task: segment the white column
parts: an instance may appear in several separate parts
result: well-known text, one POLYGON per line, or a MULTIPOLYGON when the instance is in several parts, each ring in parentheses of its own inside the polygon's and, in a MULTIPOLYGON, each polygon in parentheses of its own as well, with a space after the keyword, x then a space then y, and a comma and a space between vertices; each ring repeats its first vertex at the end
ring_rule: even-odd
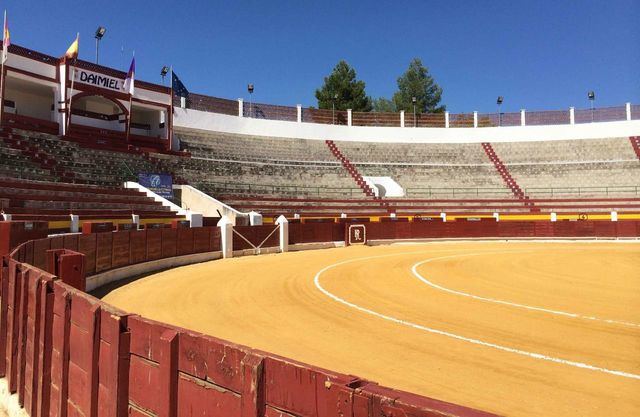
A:
POLYGON ((140 223, 140 216, 135 214, 132 214, 132 223, 136 225, 135 228, 136 230, 139 229, 140 223))
POLYGON ((201 227, 203 227, 203 215, 200 213, 194 212, 190 210, 188 210, 186 214, 186 219, 189 220, 191 229, 192 228, 201 227))
POLYGON ((494 219, 495 217, 496 222, 498 222, 500 218, 500 214, 498 212, 494 212, 493 215, 494 219))
POLYGON ((401 110, 400 113, 400 127, 405 127, 405 114, 404 110, 401 110))
POLYGON ((233 227, 232 223, 227 216, 222 216, 222 218, 218 221, 217 225, 220 229, 221 243, 221 249, 223 258, 233 258, 233 227))
POLYGON ((289 236, 288 221, 285 216, 281 215, 277 219, 275 223, 279 226, 279 232, 280 252, 285 253, 283 252, 288 252, 289 240, 289 236))
POLYGON ((242 98, 238 98, 238 115, 239 117, 243 117, 243 100, 242 98))
POLYGON ((249 219, 251 227, 252 226, 258 226, 263 224, 263 217, 260 213, 253 211, 252 210, 249 214, 249 219))
POLYGON ((449 128, 450 126, 450 115, 448 111, 445 111, 445 128, 449 128))
POLYGON ((302 106, 299 104, 297 104, 297 122, 300 123, 302 122, 302 106))
POLYGON ((390 213, 390 218, 394 218, 394 220, 397 216, 396 213, 390 213))
POLYGON ((294 219, 300 219, 300 215, 299 213, 295 213, 294 215, 294 219))
POLYGON ((441 212, 440 215, 441 218, 443 222, 446 222, 447 220, 447 216, 445 212, 441 212))
POLYGON ((521 109, 520 114, 521 112, 521 126, 526 126, 526 113, 525 109, 521 109))
POLYGON ((341 213, 340 217, 343 218, 347 218, 347 214, 345 213, 341 213))
POLYGON ((618 213, 615 211, 611 211, 611 221, 613 222, 617 222, 618 220, 618 213))
POLYGON ((551 212, 550 215, 550 221, 552 222, 556 222, 557 220, 557 214, 555 212, 551 212))
POLYGON ((352 109, 347 109, 348 122, 348 126, 352 126, 352 109))
POLYGON ((79 217, 80 216, 71 214, 70 217, 70 232, 73 233, 78 233, 80 229, 79 224, 79 217))
POLYGON ((3 221, 11 221, 12 219, 12 214, 2 213, 1 217, 3 221))
POLYGON ((629 121, 631 120, 631 103, 629 102, 627 102, 625 106, 626 108, 626 120, 629 121))
POLYGON ((478 112, 476 111, 473 112, 474 122, 474 128, 477 128, 478 126, 478 112))
POLYGON ((182 97, 181 95, 180 100, 180 105, 182 109, 186 108, 186 97, 182 97))
POLYGON ((570 120, 570 124, 573 125, 575 124, 575 111, 574 107, 570 107, 569 110, 570 114, 569 112, 570 120))
POLYGON ((59 133, 64 136, 66 133, 66 122, 67 114, 65 113, 67 96, 66 83, 67 74, 66 73, 66 64, 59 64, 59 81, 57 97, 58 97, 58 107, 61 111, 59 120, 59 133))

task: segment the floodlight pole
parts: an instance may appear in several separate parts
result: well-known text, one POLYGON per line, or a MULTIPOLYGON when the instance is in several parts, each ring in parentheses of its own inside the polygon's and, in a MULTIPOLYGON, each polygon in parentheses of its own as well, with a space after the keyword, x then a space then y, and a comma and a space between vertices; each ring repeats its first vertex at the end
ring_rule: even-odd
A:
POLYGON ((416 111, 416 107, 417 99, 416 97, 412 97, 413 109, 414 129, 416 126, 417 128, 416 111))

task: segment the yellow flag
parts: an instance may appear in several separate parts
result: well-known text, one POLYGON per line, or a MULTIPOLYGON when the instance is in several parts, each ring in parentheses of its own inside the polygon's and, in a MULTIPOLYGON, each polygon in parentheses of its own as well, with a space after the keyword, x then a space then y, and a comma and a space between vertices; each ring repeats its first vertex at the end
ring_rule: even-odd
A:
POLYGON ((78 55, 79 43, 79 37, 76 37, 76 38, 65 53, 65 57, 69 59, 76 59, 78 55))

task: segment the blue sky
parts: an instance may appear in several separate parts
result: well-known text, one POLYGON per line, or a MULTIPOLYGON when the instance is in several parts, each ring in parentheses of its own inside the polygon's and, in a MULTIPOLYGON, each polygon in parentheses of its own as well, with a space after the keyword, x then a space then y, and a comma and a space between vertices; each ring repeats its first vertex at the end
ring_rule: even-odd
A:
POLYGON ((368 95, 390 97, 396 89, 396 80, 404 71, 413 57, 420 57, 443 89, 443 102, 451 112, 496 111, 495 98, 504 95, 503 111, 554 109, 571 106, 588 107, 587 90, 596 90, 596 106, 618 105, 628 101, 640 103, 640 0, 580 0, 532 1, 508 0, 444 1, 402 1, 297 0, 249 1, 91 0, 57 1, 9 0, 2 3, 8 10, 13 43, 54 55, 62 55, 79 30, 81 36, 80 55, 82 59, 95 60, 94 31, 99 24, 108 28, 100 48, 100 63, 126 70, 135 49, 138 78, 160 83, 159 70, 164 65, 171 65, 190 91, 232 99, 247 96, 247 82, 255 83, 254 101, 286 105, 316 105, 314 91, 339 60, 344 59, 355 67, 359 78, 365 81, 368 95))

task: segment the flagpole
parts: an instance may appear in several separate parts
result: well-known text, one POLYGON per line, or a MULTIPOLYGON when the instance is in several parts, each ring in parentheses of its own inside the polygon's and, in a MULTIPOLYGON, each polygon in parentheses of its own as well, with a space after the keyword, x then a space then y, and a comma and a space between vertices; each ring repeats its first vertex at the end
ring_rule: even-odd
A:
POLYGON ((4 67, 5 61, 4 57, 7 56, 8 58, 8 50, 4 52, 4 48, 9 46, 5 46, 5 40, 6 32, 5 30, 7 26, 7 15, 6 8, 4 12, 3 35, 3 50, 2 54, 3 54, 1 61, 2 61, 1 65, 0 82, 0 129, 2 126, 2 122, 4 110, 4 67))
POLYGON ((132 94, 129 94, 129 115, 127 119, 127 123, 126 140, 127 144, 129 142, 130 138, 129 139, 130 133, 131 122, 132 112, 132 94))
MULTIPOLYGON (((133 94, 131 92, 131 88, 129 88, 129 114, 127 120, 126 138, 126 142, 129 143, 130 139, 131 120, 132 118, 132 98, 133 94)), ((135 83, 134 79, 135 79, 135 69, 132 75, 133 79, 130 81, 135 83)), ((133 58, 135 61, 135 50, 133 50, 133 58)))
MULTIPOLYGON (((67 117, 66 124, 65 135, 68 135, 71 117, 71 107, 74 88, 75 74, 76 67, 77 61, 77 53, 74 59, 71 77, 71 89, 69 97, 69 105, 67 111, 67 117)), ((79 31, 77 34, 76 40, 78 43, 79 39, 79 31)))
POLYGON ((172 130, 174 105, 173 100, 174 100, 173 79, 173 68, 171 64, 171 77, 170 86, 171 84, 170 93, 170 109, 167 122, 166 120, 167 132, 168 148, 171 152, 173 145, 172 136, 172 130))

